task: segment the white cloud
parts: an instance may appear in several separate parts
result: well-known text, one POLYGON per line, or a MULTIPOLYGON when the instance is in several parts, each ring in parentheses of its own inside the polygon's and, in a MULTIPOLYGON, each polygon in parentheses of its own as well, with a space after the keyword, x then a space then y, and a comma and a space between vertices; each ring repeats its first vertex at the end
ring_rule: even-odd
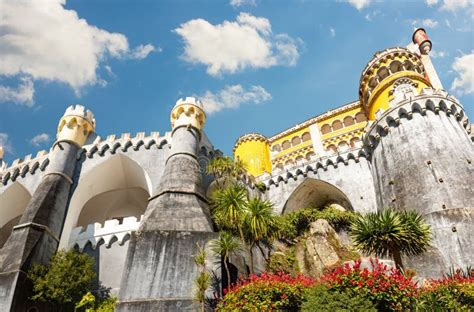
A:
POLYGON ((336 32, 334 28, 331 27, 329 30, 330 31, 330 35, 331 37, 335 37, 336 36, 336 32))
POLYGON ((442 7, 441 5, 441 10, 453 11, 453 12, 461 9, 468 8, 468 7, 473 5, 472 0, 444 0, 443 3, 442 7))
POLYGON ((348 0, 347 2, 353 6, 358 10, 360 11, 361 10, 365 7, 366 7, 370 4, 371 0, 348 0))
POLYGON ((11 102, 28 106, 33 106, 34 86, 32 79, 28 77, 24 77, 20 79, 20 83, 17 88, 14 88, 0 85, 0 102, 11 102))
POLYGON ((430 53, 430 57, 435 58, 443 58, 449 55, 448 52, 444 51, 438 51, 433 49, 430 53))
POLYGON ((252 86, 246 90, 240 84, 234 85, 226 86, 217 93, 213 93, 210 91, 206 91, 203 95, 199 97, 202 101, 205 110, 207 114, 213 114, 225 109, 236 109, 243 104, 259 104, 263 102, 271 100, 272 96, 261 86, 252 86))
POLYGON ((379 10, 375 10, 375 11, 367 13, 365 16, 365 19, 370 22, 377 16, 380 15, 381 11, 379 10))
POLYGON ((233 73, 248 68, 266 68, 278 65, 295 65, 299 57, 299 42, 285 34, 272 35, 271 22, 265 18, 253 16, 247 13, 240 13, 235 21, 225 21, 221 24, 213 25, 203 19, 195 19, 182 24, 174 31, 181 36, 185 43, 183 59, 188 62, 195 64, 203 64, 207 66, 207 73, 214 76, 224 73, 233 73))
POLYGON ((430 19, 424 19, 422 20, 414 20, 412 21, 412 25, 417 27, 421 26, 425 28, 434 28, 438 26, 438 21, 430 19))
POLYGON ((451 86, 452 91, 457 91, 460 95, 474 93, 474 51, 470 51, 472 53, 456 58, 452 65, 452 69, 459 75, 454 80, 451 86))
POLYGON ((426 0, 427 5, 431 7, 432 6, 436 5, 438 2, 438 0, 426 0))
POLYGON ((4 151, 10 153, 14 152, 12 147, 11 142, 9 139, 9 138, 8 134, 4 133, 0 133, 0 146, 3 147, 4 151))
POLYGON ((254 0, 231 0, 230 3, 231 6, 235 7, 239 7, 244 5, 255 6, 256 6, 256 1, 254 0))
POLYGON ((65 0, 52 0, 44 1, 26 0, 22 1, 12 0, 0 0, 1 13, 0 24, 1 33, 0 40, 0 75, 8 76, 25 75, 31 76, 34 80, 39 79, 61 82, 71 86, 78 95, 81 88, 88 85, 100 84, 101 80, 96 73, 101 61, 106 57, 121 58, 133 57, 138 58, 146 56, 150 51, 150 45, 140 46, 136 49, 130 51, 127 37, 119 33, 112 33, 89 24, 85 19, 80 18, 76 12, 64 8, 65 0))
POLYGON ((44 143, 48 143, 50 141, 50 137, 49 135, 45 133, 42 133, 35 136, 31 139, 30 139, 29 143, 32 145, 37 147, 44 143))
MULTIPOLYGON (((132 59, 138 59, 140 60, 145 58, 152 52, 157 50, 152 44, 148 44, 144 45, 140 45, 131 51, 130 55, 128 56, 132 59)), ((159 49, 158 49, 159 52, 161 50, 159 49)))

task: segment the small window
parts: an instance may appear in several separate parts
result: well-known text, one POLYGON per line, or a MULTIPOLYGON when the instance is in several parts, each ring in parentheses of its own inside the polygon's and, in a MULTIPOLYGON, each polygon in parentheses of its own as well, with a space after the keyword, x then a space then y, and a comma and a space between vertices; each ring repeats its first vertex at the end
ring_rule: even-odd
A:
POLYGON ((306 133, 303 133, 302 137, 302 141, 305 142, 311 140, 311 136, 309 132, 304 132, 306 133))
POLYGON ((298 137, 293 137, 291 141, 293 146, 295 146, 301 143, 301 139, 298 137))
POLYGON ((355 124, 354 119, 352 116, 348 116, 344 118, 343 123, 344 121, 344 126, 350 126, 355 124))
POLYGON ((332 123, 332 129, 335 130, 333 131, 338 130, 343 128, 343 125, 341 121, 337 120, 332 123))
POLYGON ((289 141, 287 140, 283 142, 282 145, 283 150, 285 150, 291 147, 291 145, 289 141))
POLYGON ((279 144, 276 144, 272 146, 272 151, 276 152, 280 152, 281 150, 281 148, 279 144))
POLYGON ((360 113, 357 113, 355 117, 356 117, 356 120, 358 123, 366 121, 367 119, 364 113, 362 112, 358 112, 360 113))
POLYGON ((332 131, 331 126, 327 124, 326 124, 322 126, 321 129, 321 134, 323 134, 323 135, 328 133, 332 131))
POLYGON ((315 154, 314 152, 310 152, 306 154, 306 158, 307 160, 311 160, 312 157, 316 155, 315 154))

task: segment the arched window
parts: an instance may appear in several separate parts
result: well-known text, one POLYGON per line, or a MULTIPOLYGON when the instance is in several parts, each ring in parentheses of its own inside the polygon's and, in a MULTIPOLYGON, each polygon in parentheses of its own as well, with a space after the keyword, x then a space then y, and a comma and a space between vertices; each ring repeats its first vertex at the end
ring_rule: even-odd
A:
POLYGON ((350 147, 353 148, 357 148, 361 146, 361 140, 357 137, 355 137, 351 139, 350 143, 350 147))
POLYGON ((323 135, 328 133, 332 131, 331 126, 327 124, 324 124, 321 128, 321 134, 323 134, 323 135))
POLYGON ((333 144, 332 144, 328 146, 327 149, 328 151, 332 153, 336 153, 337 151, 337 147, 333 144))
POLYGON ((367 120, 367 119, 364 113, 362 112, 358 112, 360 113, 357 113, 355 117, 356 117, 357 124, 358 123, 363 122, 367 120))
POLYGON ((392 62, 391 61, 390 67, 390 71, 393 73, 395 73, 403 70, 403 66, 402 63, 396 60, 392 62))
POLYGON ((338 150, 341 152, 345 151, 349 149, 349 146, 346 141, 342 141, 338 143, 338 150))
POLYGON ((306 155, 306 158, 307 160, 311 160, 312 157, 315 156, 315 153, 311 151, 312 152, 308 152, 306 155))
POLYGON ((386 68, 388 67, 381 67, 377 72, 378 78, 379 76, 379 81, 383 81, 382 80, 389 76, 389 74, 390 74, 388 69, 386 68))
POLYGON ((414 66, 409 60, 406 60, 403 64, 404 69, 408 71, 415 71, 414 66))
POLYGON ((285 166, 293 165, 294 164, 293 160, 290 159, 285 162, 285 166))
POLYGON ((272 151, 276 152, 280 152, 281 150, 281 148, 279 144, 276 144, 272 146, 272 151))
POLYGON ((291 145, 289 141, 287 140, 285 140, 282 144, 282 149, 285 150, 291 147, 291 145))
POLYGON ((278 163, 275 167, 277 169, 282 170, 283 168, 283 164, 282 163, 278 163))
POLYGON ((304 132, 306 133, 303 133, 302 137, 302 141, 305 142, 311 140, 311 136, 309 132, 304 132))
POLYGON ((301 139, 300 138, 296 136, 297 137, 293 137, 291 141, 293 146, 295 146, 301 143, 301 139))
POLYGON ((339 120, 335 120, 332 124, 332 129, 335 131, 343 128, 343 125, 341 121, 339 120))
POLYGON ((304 158, 303 156, 297 156, 295 160, 296 160, 297 163, 301 162, 304 158))
POLYGON ((352 116, 346 116, 343 121, 345 127, 346 125, 346 127, 349 126, 354 125, 355 124, 354 119, 352 116))

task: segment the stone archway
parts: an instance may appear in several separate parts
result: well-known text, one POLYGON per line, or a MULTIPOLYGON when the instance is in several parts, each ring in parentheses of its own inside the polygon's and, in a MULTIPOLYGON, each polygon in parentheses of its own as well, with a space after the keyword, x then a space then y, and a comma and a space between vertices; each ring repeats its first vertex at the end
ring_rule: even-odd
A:
POLYGON ((74 192, 71 198, 61 238, 60 248, 67 248, 71 232, 73 228, 80 226, 84 227, 95 222, 102 223, 107 220, 115 218, 119 220, 132 216, 139 218, 145 212, 151 191, 151 184, 148 175, 142 167, 130 158, 124 155, 115 155, 87 171, 86 173, 82 175, 74 192))
POLYGON ((337 187, 327 182, 321 180, 310 178, 306 178, 292 193, 287 200, 283 208, 282 214, 287 214, 302 208, 307 208, 311 207, 318 208, 330 204, 337 204, 348 210, 353 210, 352 205, 346 195, 337 187))
POLYGON ((0 194, 0 248, 2 247, 10 235, 13 227, 17 225, 29 202, 31 198, 31 194, 18 182, 13 182, 4 192, 0 194))

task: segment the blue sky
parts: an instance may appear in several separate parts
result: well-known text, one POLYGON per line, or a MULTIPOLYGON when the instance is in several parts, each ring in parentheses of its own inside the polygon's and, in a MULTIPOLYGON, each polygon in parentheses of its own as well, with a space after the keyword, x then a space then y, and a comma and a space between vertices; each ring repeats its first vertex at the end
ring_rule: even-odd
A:
POLYGON ((316 1, 304 0, 152 1, 97 0, 85 1, 46 0, 32 1, 0 0, 0 143, 6 150, 5 158, 8 162, 50 147, 55 138, 57 123, 68 105, 79 103, 92 110, 97 119, 97 133, 103 137, 113 134, 159 131, 163 133, 170 130, 169 114, 176 100, 183 96, 195 95, 204 100, 208 114, 205 131, 215 146, 230 155, 235 140, 245 132, 258 132, 270 136, 315 115, 357 99, 360 73, 375 52, 393 46, 406 46, 410 41, 414 27, 425 27, 433 44, 433 61, 445 89, 458 97, 472 119, 474 115, 474 61, 473 4, 470 0, 384 1, 366 0, 316 1))

